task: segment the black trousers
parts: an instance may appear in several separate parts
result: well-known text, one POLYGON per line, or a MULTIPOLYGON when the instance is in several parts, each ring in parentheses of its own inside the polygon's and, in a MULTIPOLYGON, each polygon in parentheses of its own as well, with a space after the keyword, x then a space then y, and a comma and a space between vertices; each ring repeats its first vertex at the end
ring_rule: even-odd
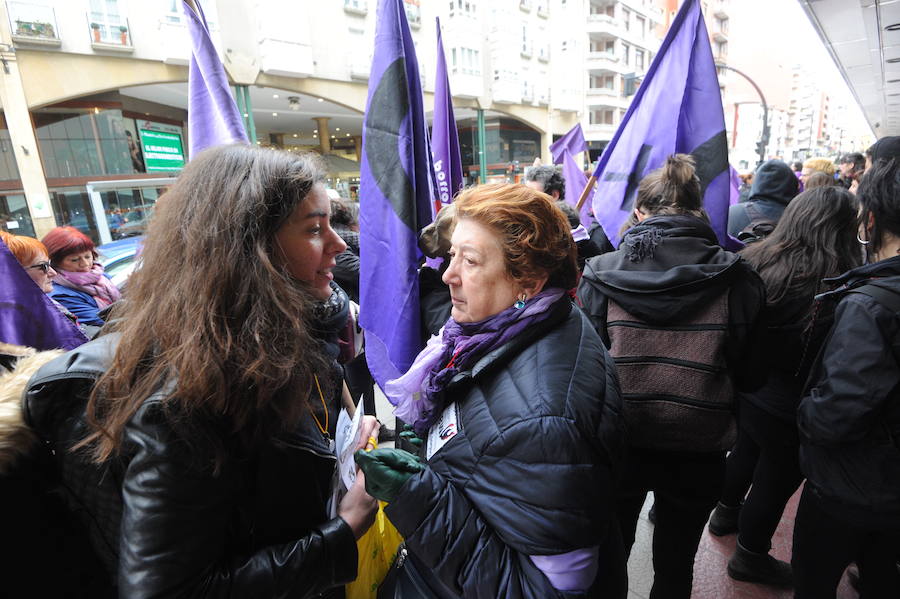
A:
POLYGON ((630 448, 627 455, 624 475, 618 496, 617 509, 626 555, 629 555, 634 541, 637 521, 648 491, 654 491, 656 520, 653 537, 654 582, 649 599, 689 599, 691 594, 694 559, 704 527, 721 493, 724 479, 725 463, 724 452, 704 453, 692 453, 630 448))
POLYGON ((772 415, 749 402, 743 400, 740 405, 738 438, 734 449, 729 455, 726 462, 726 481, 721 500, 724 505, 735 506, 746 496, 740 515, 739 526, 739 541, 744 548, 757 553, 767 553, 771 547, 771 540, 782 516, 786 503, 798 488, 803 478, 799 464, 799 441, 796 426, 772 415), (746 489, 753 481, 748 494, 746 489))
POLYGON ((900 576, 897 569, 897 549, 900 545, 900 528, 866 525, 852 522, 833 505, 822 500, 808 482, 800 500, 794 528, 792 562, 795 586, 795 599, 817 599, 834 597, 845 568, 854 560, 859 567, 860 599, 895 599, 900 596, 900 576))

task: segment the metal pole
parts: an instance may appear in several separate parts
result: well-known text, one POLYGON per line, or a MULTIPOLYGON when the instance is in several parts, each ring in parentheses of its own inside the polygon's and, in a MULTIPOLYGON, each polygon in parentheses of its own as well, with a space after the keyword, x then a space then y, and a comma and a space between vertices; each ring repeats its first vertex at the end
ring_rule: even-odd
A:
POLYGON ((763 109, 763 124, 762 135, 760 140, 759 157, 759 164, 765 161, 765 151, 769 140, 768 107, 763 93, 755 81, 746 74, 737 69, 721 63, 716 63, 716 67, 726 69, 734 72, 743 77, 754 87, 760 98, 763 109))
POLYGON ((245 105, 248 123, 248 136, 251 144, 255 144, 257 141, 256 131, 251 99, 249 90, 249 86, 243 86, 244 98, 244 103, 245 105))
POLYGON ((486 135, 484 114, 484 110, 479 108, 477 111, 477 144, 479 155, 479 164, 480 172, 479 183, 483 184, 487 182, 487 167, 486 144, 486 135))
POLYGON ((244 125, 245 131, 248 132, 248 136, 249 136, 247 120, 247 113, 246 108, 244 104, 242 90, 240 85, 236 85, 234 88, 234 94, 237 106, 241 116, 242 121, 244 125))

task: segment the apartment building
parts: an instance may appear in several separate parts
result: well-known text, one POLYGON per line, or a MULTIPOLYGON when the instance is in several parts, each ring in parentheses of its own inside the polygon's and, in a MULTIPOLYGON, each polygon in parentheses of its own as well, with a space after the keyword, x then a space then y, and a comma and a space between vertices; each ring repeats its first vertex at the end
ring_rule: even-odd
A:
POLYGON ((584 66, 587 83, 585 91, 585 105, 582 124, 590 149, 591 160, 597 159, 614 134, 635 92, 658 50, 664 29, 665 13, 655 0, 587 0, 586 49, 584 66))
MULTIPOLYGON (((180 0, 11 0, 0 3, 0 105, 0 227, 39 237, 55 225, 74 224, 101 243, 122 234, 111 225, 126 213, 134 233, 187 158, 187 67, 190 55, 189 38, 180 0)), ((574 125, 584 109, 580 36, 585 18, 575 0, 404 0, 426 93, 426 111, 431 108, 436 56, 435 17, 440 17, 466 172, 470 180, 516 180, 535 157, 549 158, 549 143, 574 125)), ((352 197, 358 184, 358 161, 378 3, 374 0, 296 0, 201 0, 216 44, 252 138, 258 143, 297 151, 314 149, 326 156, 334 187, 352 197)), ((625 14, 623 5, 641 5, 639 0, 615 3, 614 14, 625 14)))

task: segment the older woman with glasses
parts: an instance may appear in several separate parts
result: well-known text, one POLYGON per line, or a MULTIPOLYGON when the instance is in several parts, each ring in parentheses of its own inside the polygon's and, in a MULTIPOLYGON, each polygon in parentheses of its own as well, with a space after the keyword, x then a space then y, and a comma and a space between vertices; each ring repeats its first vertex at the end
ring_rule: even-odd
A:
POLYGON ((50 293, 53 288, 52 281, 58 274, 52 267, 48 257, 48 252, 43 243, 33 238, 15 235, 5 232, 0 232, 0 238, 35 283, 44 293, 50 293))

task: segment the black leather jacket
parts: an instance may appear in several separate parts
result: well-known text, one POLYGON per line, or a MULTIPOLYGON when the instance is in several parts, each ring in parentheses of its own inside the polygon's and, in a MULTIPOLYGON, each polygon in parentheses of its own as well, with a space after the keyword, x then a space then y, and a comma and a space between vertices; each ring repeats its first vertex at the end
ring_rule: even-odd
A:
MULTIPOLYGON (((335 459, 308 413, 292 433, 284 434, 255 451, 240 453, 231 449, 218 475, 212 473, 210 456, 189 448, 173 429, 162 410, 161 393, 146 400, 125 429, 122 454, 98 467, 83 455, 67 450, 85 435, 84 404, 91 385, 106 368, 114 351, 117 335, 104 336, 48 363, 33 377, 25 394, 25 419, 57 457, 63 494, 88 527, 93 546, 117 582, 120 597, 315 597, 356 578, 357 548, 351 528, 340 518, 328 519, 326 507, 335 459)), ((337 401, 330 408, 332 423, 336 421, 337 401)))

